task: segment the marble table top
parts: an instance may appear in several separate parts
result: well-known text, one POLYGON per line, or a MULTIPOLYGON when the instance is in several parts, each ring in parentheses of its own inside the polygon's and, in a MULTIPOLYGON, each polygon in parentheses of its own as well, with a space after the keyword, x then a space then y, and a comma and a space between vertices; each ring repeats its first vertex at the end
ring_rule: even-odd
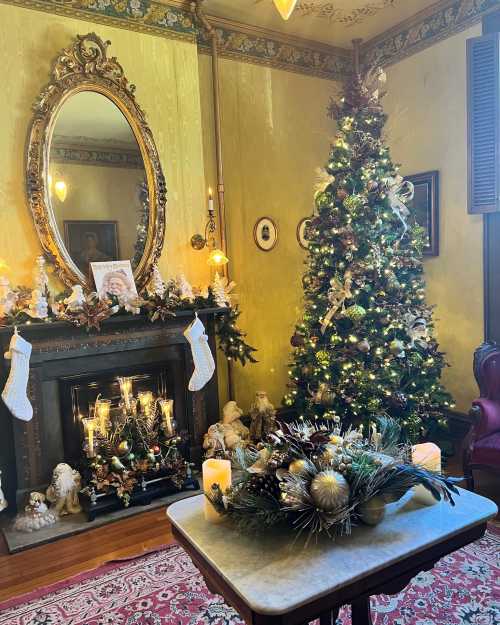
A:
POLYGON ((271 615, 283 614, 320 598, 347 584, 377 572, 403 558, 422 551, 467 529, 483 523, 497 514, 497 506, 489 500, 461 488, 454 508, 443 501, 427 507, 414 503, 410 493, 398 503, 388 505, 384 522, 373 528, 364 526, 355 528, 352 535, 332 540, 325 537, 311 540, 307 548, 303 539, 294 541, 295 533, 273 530, 254 536, 239 533, 228 520, 216 525, 205 521, 203 510, 204 494, 171 504, 167 511, 167 515, 172 524, 211 565, 254 612, 271 615))

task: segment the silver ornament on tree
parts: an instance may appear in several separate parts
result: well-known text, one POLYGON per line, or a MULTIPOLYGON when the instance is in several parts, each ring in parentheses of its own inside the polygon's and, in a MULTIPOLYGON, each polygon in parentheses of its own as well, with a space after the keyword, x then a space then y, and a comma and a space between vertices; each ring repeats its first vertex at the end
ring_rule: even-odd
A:
POLYGON ((339 509, 347 505, 349 501, 350 489, 348 482, 342 474, 336 471, 330 470, 326 470, 319 473, 313 478, 310 488, 310 494, 315 505, 322 511, 329 512, 339 509))

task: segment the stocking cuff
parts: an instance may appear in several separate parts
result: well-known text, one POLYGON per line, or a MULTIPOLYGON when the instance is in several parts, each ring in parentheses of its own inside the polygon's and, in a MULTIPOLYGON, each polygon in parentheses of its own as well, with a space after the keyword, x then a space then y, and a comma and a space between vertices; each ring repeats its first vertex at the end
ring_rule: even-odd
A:
POLYGON ((9 352, 17 352, 22 354, 29 358, 31 354, 32 349, 32 345, 18 334, 14 334, 11 339, 9 347, 9 352))

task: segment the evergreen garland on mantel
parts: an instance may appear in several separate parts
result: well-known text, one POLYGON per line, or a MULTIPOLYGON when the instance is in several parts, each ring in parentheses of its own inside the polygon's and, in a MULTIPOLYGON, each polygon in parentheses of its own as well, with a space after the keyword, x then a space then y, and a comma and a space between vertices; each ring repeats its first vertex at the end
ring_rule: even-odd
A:
POLYGON ((238 327, 237 322, 240 312, 229 296, 221 299, 220 292, 216 298, 211 286, 204 294, 196 294, 191 298, 184 297, 175 280, 171 280, 164 285, 163 292, 150 293, 146 292, 132 301, 120 302, 114 297, 100 300, 95 292, 87 294, 81 307, 71 312, 63 301, 70 295, 69 291, 54 296, 46 286, 44 296, 49 304, 46 319, 40 319, 29 314, 29 304, 32 293, 31 289, 24 287, 13 289, 16 296, 16 305, 8 316, 0 318, 0 327, 12 327, 23 324, 49 324, 55 322, 66 322, 90 331, 100 331, 102 322, 113 316, 130 316, 144 314, 153 322, 160 321, 164 322, 169 318, 175 317, 178 311, 197 311, 209 309, 220 309, 215 314, 215 329, 218 345, 229 361, 240 362, 243 366, 248 362, 257 363, 254 354, 257 350, 245 341, 246 334, 238 327))

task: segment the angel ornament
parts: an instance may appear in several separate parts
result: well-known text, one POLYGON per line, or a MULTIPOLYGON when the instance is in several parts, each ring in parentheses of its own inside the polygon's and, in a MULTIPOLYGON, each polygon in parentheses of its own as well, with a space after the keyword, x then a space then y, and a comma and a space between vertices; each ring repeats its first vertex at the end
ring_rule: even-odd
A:
POLYGON ((344 275, 344 285, 335 277, 331 279, 330 283, 331 287, 328 292, 328 300, 331 307, 324 317, 321 328, 322 335, 325 333, 331 321, 339 309, 343 311, 345 308, 345 301, 352 298, 352 274, 350 270, 347 270, 344 275))
POLYGON ((406 180, 399 174, 394 177, 389 177, 383 180, 386 190, 387 195, 392 211, 401 222, 403 226, 402 240, 408 229, 408 225, 406 220, 410 213, 409 209, 407 208, 406 204, 414 198, 414 184, 406 180))
POLYGON ((410 342, 407 347, 413 348, 416 346, 426 350, 428 345, 429 331, 426 319, 422 317, 418 317, 410 313, 406 316, 405 320, 407 325, 406 330, 407 334, 410 338, 410 342))
POLYGON ((250 414, 251 419, 250 432, 250 438, 254 441, 260 441, 268 435, 271 434, 277 430, 276 418, 276 412, 268 397, 266 392, 262 391, 256 391, 255 400, 251 407, 250 414))

